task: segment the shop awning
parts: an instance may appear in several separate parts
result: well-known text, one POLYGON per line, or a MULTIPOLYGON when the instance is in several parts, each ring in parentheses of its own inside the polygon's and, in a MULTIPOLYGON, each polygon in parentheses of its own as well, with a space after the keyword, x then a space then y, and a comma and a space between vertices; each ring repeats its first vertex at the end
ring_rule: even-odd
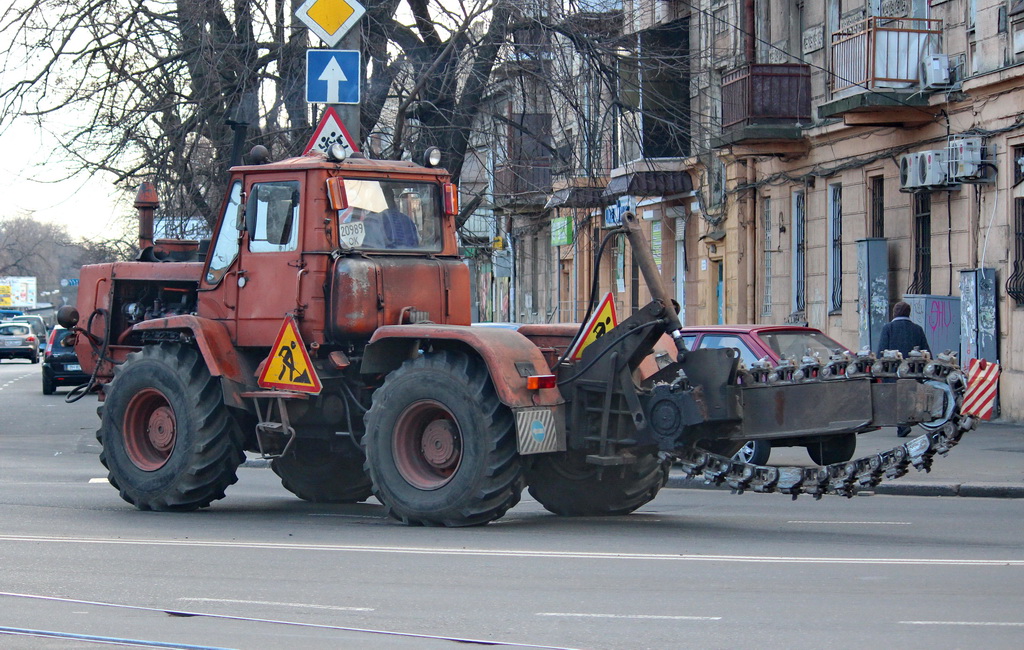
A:
POLYGON ((557 190, 550 196, 544 209, 563 208, 593 208, 602 206, 608 202, 601 197, 605 189, 601 187, 571 187, 557 190))
POLYGON ((690 174, 682 171, 642 171, 612 178, 602 193, 602 197, 607 200, 624 195, 639 196, 657 196, 679 194, 693 191, 694 187, 690 174))

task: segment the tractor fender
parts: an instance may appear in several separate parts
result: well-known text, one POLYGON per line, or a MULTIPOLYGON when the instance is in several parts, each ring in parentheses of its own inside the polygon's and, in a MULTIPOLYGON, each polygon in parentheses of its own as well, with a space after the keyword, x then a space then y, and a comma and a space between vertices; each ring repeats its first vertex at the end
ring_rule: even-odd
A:
POLYGON ((249 366, 240 355, 231 338, 227 327, 221 322, 189 315, 176 315, 148 320, 135 325, 132 331, 185 330, 190 331, 212 377, 220 377, 226 403, 231 406, 247 408, 245 401, 240 394, 253 385, 252 373, 245 370, 249 366))
POLYGON ((424 324, 383 326, 377 329, 365 349, 361 367, 362 374, 383 374, 395 369, 404 361, 415 357, 419 350, 429 347, 470 350, 486 364, 500 402, 514 409, 527 407, 560 405, 564 403, 558 388, 530 390, 526 387, 527 376, 553 374, 540 349, 526 337, 511 328, 424 324))

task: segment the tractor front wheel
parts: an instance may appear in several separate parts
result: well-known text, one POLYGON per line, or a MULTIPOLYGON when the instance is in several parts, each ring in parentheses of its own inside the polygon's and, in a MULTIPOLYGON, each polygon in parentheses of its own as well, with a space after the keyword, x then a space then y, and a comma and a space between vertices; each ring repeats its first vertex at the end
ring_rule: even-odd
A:
POLYGON ((213 501, 224 497, 225 489, 237 481, 236 469, 244 460, 242 439, 235 421, 223 403, 220 382, 209 374, 206 364, 195 349, 177 344, 163 343, 129 355, 126 361, 115 369, 114 379, 105 389, 106 398, 101 409, 101 427, 96 435, 102 447, 100 460, 109 470, 108 481, 118 489, 122 498, 142 510, 183 511, 206 507, 213 501))

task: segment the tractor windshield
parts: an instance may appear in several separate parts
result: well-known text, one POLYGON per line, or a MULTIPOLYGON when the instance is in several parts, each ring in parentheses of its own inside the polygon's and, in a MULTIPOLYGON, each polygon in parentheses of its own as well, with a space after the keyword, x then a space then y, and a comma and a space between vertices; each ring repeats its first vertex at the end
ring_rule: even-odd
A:
POLYGON ((397 181, 345 179, 344 184, 348 207, 339 211, 339 237, 342 247, 378 250, 399 250, 440 252, 442 243, 439 187, 435 184, 397 181))

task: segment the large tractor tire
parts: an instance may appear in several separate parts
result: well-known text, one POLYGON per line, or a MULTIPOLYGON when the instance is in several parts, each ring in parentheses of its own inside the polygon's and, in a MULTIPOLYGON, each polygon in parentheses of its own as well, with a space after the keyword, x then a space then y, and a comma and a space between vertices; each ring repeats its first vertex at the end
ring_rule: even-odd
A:
POLYGON ((236 469, 244 460, 242 437, 235 421, 224 405, 219 381, 210 375, 203 360, 195 349, 181 345, 164 343, 129 355, 125 363, 116 368, 113 380, 105 389, 106 398, 101 410, 101 427, 96 435, 102 447, 100 460, 109 470, 108 478, 123 499, 142 510, 185 511, 205 507, 215 500, 223 498, 227 487, 237 481, 236 469))
POLYGON ((661 460, 655 453, 638 457, 635 463, 601 468, 585 462, 585 454, 574 452, 537 455, 526 475, 529 493, 548 511, 561 516, 612 516, 628 514, 652 500, 668 480, 669 462, 661 460))
POLYGON ((383 385, 374 393, 372 406, 365 417, 366 433, 363 441, 374 492, 391 516, 407 524, 454 526, 482 525, 499 518, 520 500, 522 467, 517 451, 513 414, 498 399, 485 366, 479 360, 462 353, 447 351, 422 356, 407 362, 388 375, 383 385))
POLYGON ((352 444, 352 449, 332 450, 326 440, 298 440, 294 448, 287 455, 274 459, 271 463, 271 469, 281 478, 283 487, 301 499, 316 503, 358 503, 372 496, 371 482, 364 469, 365 456, 352 444))
POLYGON ((846 462, 852 459, 855 453, 857 441, 856 433, 849 433, 844 435, 828 437, 814 443, 806 445, 809 457, 816 465, 827 465, 846 462))

